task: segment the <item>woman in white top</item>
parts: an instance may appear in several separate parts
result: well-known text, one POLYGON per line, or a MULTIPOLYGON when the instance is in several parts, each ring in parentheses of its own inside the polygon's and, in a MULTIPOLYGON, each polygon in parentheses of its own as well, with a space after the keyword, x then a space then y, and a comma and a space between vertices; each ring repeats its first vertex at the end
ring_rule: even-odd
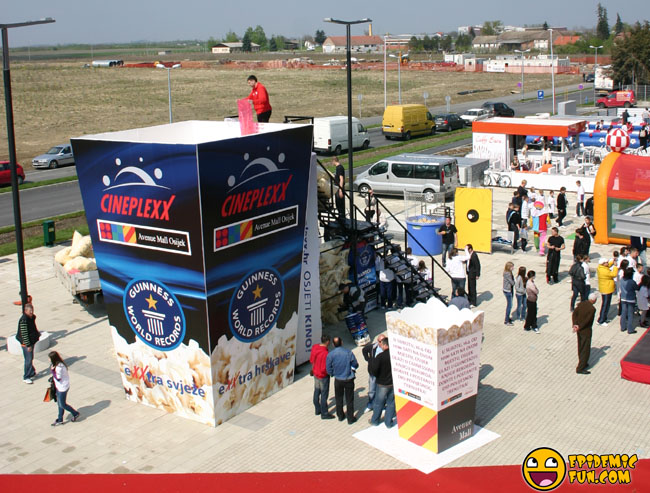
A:
POLYGON ((70 385, 70 381, 67 366, 57 351, 53 351, 48 354, 51 362, 51 371, 53 380, 56 388, 56 392, 58 408, 58 417, 52 426, 57 426, 63 424, 63 417, 65 409, 72 414, 71 421, 76 421, 79 417, 80 413, 71 406, 67 404, 66 400, 70 385))
POLYGON ((451 252, 451 257, 447 264, 447 271, 451 277, 452 287, 452 296, 455 294, 457 289, 461 288, 465 289, 465 282, 467 269, 466 264, 470 257, 466 248, 465 255, 460 255, 457 249, 453 248, 451 252))

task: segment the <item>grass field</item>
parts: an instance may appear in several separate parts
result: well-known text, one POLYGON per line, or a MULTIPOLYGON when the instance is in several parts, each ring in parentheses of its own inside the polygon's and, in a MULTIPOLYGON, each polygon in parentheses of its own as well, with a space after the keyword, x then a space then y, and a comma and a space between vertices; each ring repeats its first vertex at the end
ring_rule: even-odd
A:
MULTIPOLYGON (((11 71, 17 158, 27 168, 31 168, 31 159, 53 145, 65 142, 76 136, 168 123, 167 74, 165 70, 141 68, 121 68, 101 69, 83 68, 79 61, 43 62, 13 62, 11 71)), ((324 116, 346 114, 346 71, 339 69, 270 69, 253 71, 269 91, 273 110, 272 121, 281 122, 284 115, 324 116)), ((215 62, 213 68, 173 70, 171 74, 174 120, 219 120, 236 113, 236 101, 250 92, 245 80, 252 70, 220 68, 215 62)), ((442 105, 446 95, 450 95, 453 103, 471 100, 497 99, 516 89, 521 76, 515 74, 414 71, 402 70, 402 99, 404 103, 421 103, 423 91, 429 93, 428 106, 442 105), (456 92, 479 88, 493 91, 459 97, 456 92)), ((360 116, 357 95, 363 94, 361 113, 363 117, 381 115, 384 107, 383 71, 355 70, 353 74, 353 115, 360 116)), ((0 159, 8 158, 5 107, 2 103, 0 110, 0 159)), ((550 78, 547 74, 526 76, 526 87, 544 89, 550 87, 550 78)), ((397 71, 389 71, 387 89, 389 104, 397 101, 397 71)), ((555 80, 558 86, 579 82, 577 75, 558 75, 555 80)), ((0 88, 1 97, 4 102, 4 90, 0 88)))

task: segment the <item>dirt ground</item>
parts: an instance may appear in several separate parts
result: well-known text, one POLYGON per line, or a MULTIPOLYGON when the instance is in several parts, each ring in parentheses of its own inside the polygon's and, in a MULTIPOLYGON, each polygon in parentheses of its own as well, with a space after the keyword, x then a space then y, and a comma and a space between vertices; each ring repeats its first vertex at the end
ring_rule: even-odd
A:
MULTIPOLYGON (((48 62, 16 62, 11 64, 11 73, 17 156, 20 163, 30 169, 32 158, 54 145, 66 142, 76 136, 168 123, 168 101, 167 74, 165 70, 142 68, 84 68, 81 62, 48 62)), ((346 114, 346 71, 339 67, 319 70, 280 68, 254 71, 258 78, 268 89, 273 109, 272 121, 282 121, 284 115, 324 116, 346 114)), ((236 100, 249 94, 246 79, 250 70, 221 68, 216 63, 207 68, 182 68, 171 71, 173 111, 174 120, 219 120, 236 113, 236 100)), ((500 73, 438 72, 418 70, 401 70, 402 99, 404 103, 423 103, 423 93, 428 92, 427 104, 431 106, 444 105, 445 95, 450 95, 453 103, 474 100, 496 99, 517 89, 520 75, 500 73), (457 92, 479 88, 491 90, 471 95, 459 96, 457 92)), ((353 93, 353 115, 365 117, 380 115, 384 107, 383 70, 355 70, 352 75, 353 93), (357 95, 362 95, 361 105, 357 95)), ((526 75, 526 87, 544 89, 551 86, 549 75, 526 75)), ((398 73, 394 70, 388 72, 387 91, 389 104, 397 101, 398 73)), ((578 81, 577 75, 558 75, 556 85, 570 84, 578 81)), ((0 135, 6 135, 5 104, 0 106, 0 135)), ((8 156, 6 138, 0 140, 0 160, 8 156)), ((4 101, 3 87, 0 95, 4 101)))

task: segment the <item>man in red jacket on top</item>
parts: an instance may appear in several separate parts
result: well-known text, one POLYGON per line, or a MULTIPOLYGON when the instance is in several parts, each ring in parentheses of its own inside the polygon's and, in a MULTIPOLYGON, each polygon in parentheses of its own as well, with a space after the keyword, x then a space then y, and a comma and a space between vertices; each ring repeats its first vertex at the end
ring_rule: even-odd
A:
POLYGON ((272 108, 269 101, 269 97, 266 88, 260 83, 258 81, 255 75, 250 75, 247 80, 248 85, 251 87, 251 92, 246 99, 251 100, 253 103, 258 122, 268 122, 272 112, 272 108))
POLYGON ((321 416, 321 419, 333 419, 334 416, 328 412, 328 401, 330 378, 326 369, 326 362, 328 354, 328 349, 330 342, 330 336, 324 334, 321 338, 321 344, 313 346, 310 356, 310 362, 312 365, 312 372, 314 379, 314 388, 313 401, 315 408, 315 414, 321 416))

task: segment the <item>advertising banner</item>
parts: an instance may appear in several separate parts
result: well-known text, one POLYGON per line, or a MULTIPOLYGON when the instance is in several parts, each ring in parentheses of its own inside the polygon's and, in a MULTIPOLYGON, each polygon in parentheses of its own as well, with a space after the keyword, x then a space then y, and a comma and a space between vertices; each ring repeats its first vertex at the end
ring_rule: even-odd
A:
POLYGON ((315 154, 312 153, 306 210, 303 252, 301 267, 301 284, 299 302, 299 319, 297 337, 296 366, 309 361, 312 346, 320 343, 322 332, 321 304, 319 262, 320 258, 320 241, 318 229, 318 205, 317 194, 318 166, 315 154))
POLYGON ((502 170, 509 171, 506 167, 508 162, 507 157, 508 148, 507 147, 507 135, 503 134, 498 134, 473 132, 473 149, 472 153, 473 157, 478 158, 489 159, 491 167, 496 170, 502 170))
MULTIPOLYGON (((377 294, 377 277, 375 265, 375 252, 373 246, 366 244, 359 243, 357 246, 356 259, 357 266, 356 266, 358 282, 358 286, 362 291, 366 302, 365 309, 365 313, 378 307, 377 294)), ((352 270, 350 270, 350 277, 352 277, 352 270)))
POLYGON ((299 279, 311 142, 311 126, 264 124, 259 134, 241 137, 239 124, 222 122, 184 122, 170 125, 82 137, 72 140, 81 190, 100 276, 116 353, 127 398, 209 424, 219 424, 293 381, 299 279))
POLYGON ((474 250, 480 252, 491 253, 492 243, 492 189, 480 188, 464 188, 458 187, 455 192, 455 224, 458 230, 458 246, 462 248, 469 243, 472 244, 474 250))
POLYGON ((425 304, 418 304, 414 307, 386 314, 399 434, 399 436, 435 452, 440 452, 472 436, 480 361, 480 354, 484 314, 446 306, 434 297, 425 304))

